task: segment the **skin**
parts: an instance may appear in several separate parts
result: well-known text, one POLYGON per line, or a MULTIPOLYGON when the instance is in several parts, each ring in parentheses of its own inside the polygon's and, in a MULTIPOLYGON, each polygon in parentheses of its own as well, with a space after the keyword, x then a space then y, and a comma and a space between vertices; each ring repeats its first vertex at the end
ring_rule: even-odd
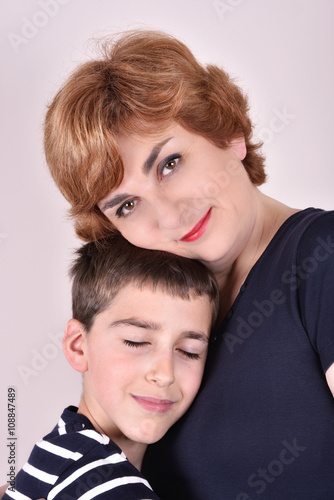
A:
MULTIPOLYGON (((197 394, 202 378, 206 359, 212 319, 212 304, 207 296, 197 297, 190 295, 189 300, 171 296, 158 289, 153 291, 151 287, 138 288, 130 285, 120 290, 109 307, 97 315, 92 327, 88 333, 79 321, 72 319, 68 322, 63 341, 63 349, 66 357, 74 369, 84 374, 84 388, 78 412, 88 417, 96 429, 110 438, 123 450, 130 462, 140 470, 147 445, 160 439, 167 431, 187 410, 197 394)), ((0 500, 7 489, 7 484, 0 487, 0 500)))
MULTIPOLYGON (((155 136, 121 135, 117 138, 124 169, 124 177, 119 187, 98 203, 99 207, 126 239, 137 246, 152 249, 166 250, 173 253, 200 260, 215 274, 220 288, 221 296, 220 320, 224 318, 234 301, 244 280, 283 222, 298 210, 287 206, 263 194, 250 180, 242 162, 246 154, 246 146, 243 138, 232 141, 228 149, 221 149, 203 137, 175 124, 155 136), (209 213, 205 231, 194 241, 184 241, 184 236, 209 213)), ((327 382, 334 396, 334 363, 326 373, 327 382)))
MULTIPOLYGON (((112 222, 130 242, 140 247, 165 250, 192 258, 197 258, 206 264, 216 275, 224 301, 221 305, 221 319, 231 306, 245 278, 283 222, 297 210, 282 204, 262 194, 250 181, 241 162, 246 153, 243 138, 232 142, 227 150, 220 149, 202 137, 186 130, 178 125, 174 125, 160 134, 154 136, 118 136, 118 143, 124 167, 124 177, 119 187, 98 203, 99 207, 112 222), (204 216, 212 206, 211 216, 206 232, 195 242, 184 242, 180 239, 204 216), (149 172, 144 167, 156 147, 163 142, 149 172), (123 208, 123 214, 132 212, 132 200, 136 210, 128 217, 117 217, 116 212, 126 200, 131 202, 123 208), (126 193, 125 199, 112 207, 107 204, 117 196, 126 193), (169 155, 181 155, 174 162, 169 155)), ((327 383, 334 397, 334 363, 326 372, 327 383)), ((4 485, 0 490, 0 498, 6 488, 4 485)))
POLYGON ((188 300, 171 296, 158 289, 154 291, 149 287, 138 288, 130 285, 122 288, 108 308, 98 314, 90 331, 86 333, 81 323, 73 319, 69 321, 64 338, 64 352, 72 367, 84 374, 84 389, 78 411, 90 419, 96 429, 116 442, 133 464, 140 469, 144 453, 148 444, 158 441, 167 431, 186 411, 197 394, 202 378, 207 352, 212 315, 212 306, 208 297, 192 297, 188 300))
POLYGON ((247 151, 243 138, 233 141, 228 149, 221 149, 201 136, 188 131, 179 125, 174 125, 158 135, 146 137, 134 136, 119 136, 118 143, 124 167, 124 177, 120 185, 98 204, 100 208, 127 240, 137 246, 152 249, 166 250, 179 255, 200 260, 216 275, 224 300, 222 315, 227 311, 233 302, 244 279, 284 220, 296 211, 264 195, 252 184, 242 163, 247 151), (186 241, 182 239, 210 210, 209 219, 205 232, 195 241, 186 241), (154 151, 159 152, 152 162, 154 151), (146 167, 151 162, 151 169, 146 167))

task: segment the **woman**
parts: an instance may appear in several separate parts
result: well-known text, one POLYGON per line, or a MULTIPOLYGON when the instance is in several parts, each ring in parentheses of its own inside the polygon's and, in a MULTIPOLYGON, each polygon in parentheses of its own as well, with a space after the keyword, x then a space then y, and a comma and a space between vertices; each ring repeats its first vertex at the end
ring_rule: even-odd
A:
POLYGON ((78 235, 85 240, 97 239, 117 230, 138 247, 167 250, 203 262, 217 277, 221 294, 220 324, 208 360, 203 386, 191 410, 147 455, 144 472, 161 498, 203 500, 266 498, 271 499, 334 499, 334 405, 331 392, 334 388, 334 307, 334 213, 315 209, 299 210, 288 207, 262 194, 257 187, 265 181, 264 160, 252 138, 252 125, 248 115, 247 99, 225 72, 215 66, 202 67, 182 43, 163 33, 141 31, 128 33, 105 45, 102 59, 85 63, 72 75, 56 96, 48 110, 45 126, 45 149, 47 161, 56 183, 71 205, 78 235))

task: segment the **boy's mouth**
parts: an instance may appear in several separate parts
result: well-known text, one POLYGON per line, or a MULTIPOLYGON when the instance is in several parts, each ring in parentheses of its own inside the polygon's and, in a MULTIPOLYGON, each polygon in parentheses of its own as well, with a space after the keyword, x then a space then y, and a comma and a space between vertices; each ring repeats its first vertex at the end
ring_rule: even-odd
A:
POLYGON ((175 402, 167 399, 161 399, 149 397, 140 396, 132 395, 132 396, 139 405, 143 408, 148 411, 159 413, 163 413, 166 412, 171 409, 175 402))

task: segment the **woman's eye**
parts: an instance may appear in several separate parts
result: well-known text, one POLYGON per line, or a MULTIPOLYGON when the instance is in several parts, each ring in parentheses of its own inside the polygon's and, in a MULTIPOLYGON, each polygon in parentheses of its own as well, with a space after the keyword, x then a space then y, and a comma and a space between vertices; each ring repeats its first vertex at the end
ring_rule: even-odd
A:
POLYGON ((134 209, 137 203, 137 200, 129 200, 121 205, 117 210, 116 213, 117 217, 120 217, 129 215, 134 209))
POLYGON ((124 344, 130 347, 137 348, 148 345, 150 343, 148 342, 139 342, 128 340, 124 340, 124 344))
POLYGON ((161 166, 160 171, 160 175, 161 177, 165 177, 175 170, 178 165, 180 161, 180 155, 174 155, 171 157, 166 159, 161 166))

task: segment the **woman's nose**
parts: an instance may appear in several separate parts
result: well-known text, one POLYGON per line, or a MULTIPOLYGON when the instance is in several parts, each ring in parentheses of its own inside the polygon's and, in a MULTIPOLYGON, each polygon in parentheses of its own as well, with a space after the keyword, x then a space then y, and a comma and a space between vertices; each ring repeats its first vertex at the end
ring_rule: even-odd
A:
POLYGON ((171 200, 161 198, 156 201, 154 211, 155 211, 155 215, 158 221, 159 228, 172 230, 173 229, 178 229, 181 225, 181 220, 182 214, 184 210, 180 204, 176 203, 171 200))
POLYGON ((156 384, 161 387, 167 387, 174 383, 175 379, 173 360, 172 354, 166 353, 162 353, 158 356, 155 356, 148 368, 146 376, 147 380, 151 383, 156 384))

